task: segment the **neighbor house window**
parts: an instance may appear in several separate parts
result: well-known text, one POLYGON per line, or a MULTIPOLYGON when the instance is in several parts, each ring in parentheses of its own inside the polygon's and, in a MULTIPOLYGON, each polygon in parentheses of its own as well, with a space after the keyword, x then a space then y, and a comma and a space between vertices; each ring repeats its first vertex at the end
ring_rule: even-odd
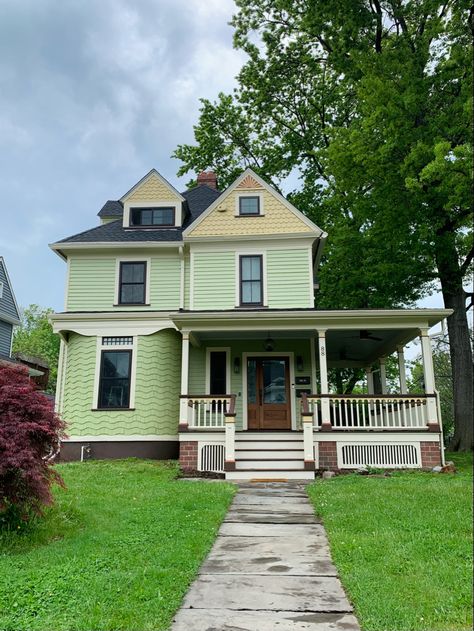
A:
POLYGON ((102 350, 101 355, 100 378, 99 386, 98 409, 120 408, 129 408, 130 398, 131 364, 132 354, 132 350, 102 350))
POLYGON ((239 216, 251 216, 260 215, 260 196, 240 196, 239 199, 239 216))
POLYGON ((148 208, 131 208, 130 213, 130 226, 175 226, 175 207, 150 207, 148 208))
POLYGON ((119 304, 145 304, 146 300, 146 262, 120 262, 119 287, 119 304))
POLYGON ((240 257, 240 305, 263 305, 263 268, 261 255, 246 255, 240 257))

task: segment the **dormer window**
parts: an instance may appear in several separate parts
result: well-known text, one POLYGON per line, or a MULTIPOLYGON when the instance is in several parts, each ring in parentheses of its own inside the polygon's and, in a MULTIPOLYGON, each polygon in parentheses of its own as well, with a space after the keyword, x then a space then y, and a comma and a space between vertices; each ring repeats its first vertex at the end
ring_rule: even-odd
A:
POLYGON ((253 216, 260 215, 260 196, 239 196, 239 216, 253 216))
POLYGON ((143 226, 147 227, 156 226, 160 227, 167 226, 175 226, 175 206, 171 206, 167 207, 152 207, 130 208, 130 226, 135 227, 143 226))

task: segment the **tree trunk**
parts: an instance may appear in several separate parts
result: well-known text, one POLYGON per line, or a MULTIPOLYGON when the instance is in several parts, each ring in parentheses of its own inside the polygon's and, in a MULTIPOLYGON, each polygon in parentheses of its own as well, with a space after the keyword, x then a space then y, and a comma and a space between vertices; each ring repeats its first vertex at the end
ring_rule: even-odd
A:
POLYGON ((438 241, 436 251, 436 259, 445 307, 455 311, 447 320, 453 381, 454 420, 455 426, 454 436, 451 448, 456 451, 468 451, 474 449, 473 430, 473 362, 471 342, 466 310, 466 297, 463 287, 463 283, 453 233, 444 233, 438 241))

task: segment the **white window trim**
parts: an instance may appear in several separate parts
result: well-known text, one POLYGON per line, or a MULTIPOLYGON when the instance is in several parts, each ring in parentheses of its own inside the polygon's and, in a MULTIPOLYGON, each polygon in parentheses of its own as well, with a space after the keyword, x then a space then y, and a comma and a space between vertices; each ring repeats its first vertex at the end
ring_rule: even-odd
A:
POLYGON ((264 202, 264 196, 262 191, 241 191, 239 190, 235 197, 235 203, 234 216, 239 217, 250 217, 248 218, 263 216, 265 215, 264 202), (239 211, 239 199, 243 197, 259 197, 259 215, 241 215, 239 211))
POLYGON ((211 352, 226 351, 226 394, 230 394, 231 388, 231 375, 230 371, 231 365, 231 347, 206 347, 206 361, 205 384, 206 394, 210 394, 210 356, 211 352))
POLYGON ((120 308, 132 306, 150 306, 150 288, 151 266, 151 258, 146 257, 135 256, 131 257, 121 257, 116 259, 115 280, 115 286, 114 307, 120 307, 120 308), (120 280, 120 264, 123 262, 146 262, 145 304, 143 305, 135 305, 119 304, 119 298, 120 288, 119 284, 120 280))
MULTIPOLYGON (((256 249, 249 248, 244 250, 239 250, 235 252, 235 302, 236 308, 246 308, 240 304, 240 256, 248 256, 257 255, 262 256, 262 273, 263 295, 263 308, 268 306, 267 275, 267 253, 268 252, 256 249)), ((248 304, 248 308, 252 308, 252 306, 248 304)))
MULTIPOLYGON (((104 345, 102 341, 103 337, 109 337, 108 335, 102 336, 97 336, 96 355, 96 361, 93 393, 92 410, 104 412, 110 412, 122 411, 117 409, 109 410, 106 408, 99 408, 98 403, 99 396, 100 374, 102 350, 132 350, 132 355, 130 381, 130 391, 129 404, 128 408, 123 408, 124 411, 135 408, 136 373, 137 369, 137 336, 132 336, 133 340, 131 345, 104 345)), ((113 337, 131 337, 128 335, 118 335, 113 337)))
POLYGON ((123 224, 123 228, 141 229, 136 226, 130 226, 130 214, 131 208, 147 208, 152 207, 156 208, 163 207, 174 207, 175 213, 175 222, 174 226, 144 226, 142 229, 161 229, 177 227, 181 227, 182 223, 182 202, 175 199, 171 200, 157 200, 139 201, 135 202, 131 201, 127 201, 124 203, 123 224))
POLYGON ((253 357, 270 357, 274 356, 279 357, 288 357, 289 359, 290 402, 291 418, 291 429, 296 431, 296 402, 295 379, 294 352, 281 352, 274 351, 270 352, 248 352, 242 354, 242 404, 243 430, 248 430, 248 406, 247 373, 247 359, 253 357))

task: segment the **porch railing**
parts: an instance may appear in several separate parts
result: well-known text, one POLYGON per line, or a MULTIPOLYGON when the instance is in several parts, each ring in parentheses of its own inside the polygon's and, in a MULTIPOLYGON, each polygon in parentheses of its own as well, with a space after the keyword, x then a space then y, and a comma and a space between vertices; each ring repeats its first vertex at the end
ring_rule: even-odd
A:
POLYGON ((367 430, 371 429, 384 430, 427 429, 428 421, 428 398, 436 395, 331 395, 307 395, 307 403, 309 412, 313 413, 314 425, 318 430, 322 423, 322 415, 323 399, 329 400, 329 416, 332 428, 339 430, 367 430))
POLYGON ((187 399, 187 411, 188 427, 192 429, 225 429, 225 416, 232 408, 231 402, 235 399, 235 395, 188 395, 181 398, 187 399))

